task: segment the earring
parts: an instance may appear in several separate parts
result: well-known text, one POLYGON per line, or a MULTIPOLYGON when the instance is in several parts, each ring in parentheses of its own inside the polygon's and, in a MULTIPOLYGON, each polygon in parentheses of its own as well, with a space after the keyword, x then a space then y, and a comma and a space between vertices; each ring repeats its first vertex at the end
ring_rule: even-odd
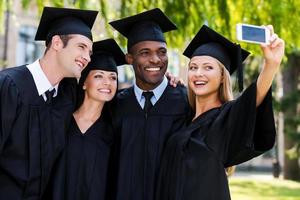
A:
POLYGON ((83 90, 86 90, 86 86, 84 84, 83 86, 83 90))

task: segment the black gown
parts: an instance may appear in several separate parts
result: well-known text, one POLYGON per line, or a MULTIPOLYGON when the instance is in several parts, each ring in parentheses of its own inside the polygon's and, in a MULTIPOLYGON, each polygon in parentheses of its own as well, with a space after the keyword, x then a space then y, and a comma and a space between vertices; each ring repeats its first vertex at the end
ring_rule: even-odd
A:
POLYGON ((32 76, 26 66, 19 67, 11 68, 0 72, 0 93, 1 97, 0 102, 0 199, 12 199, 16 200, 23 199, 29 199, 31 200, 40 199, 45 189, 55 162, 64 147, 65 141, 65 134, 73 112, 76 87, 76 79, 65 79, 60 82, 57 97, 53 98, 52 103, 48 104, 44 101, 43 97, 39 96, 32 76))
POLYGON ((68 133, 68 137, 66 145, 66 154, 65 183, 61 187, 65 187, 65 197, 61 199, 70 200, 105 200, 106 191, 108 166, 111 146, 113 141, 113 137, 111 123, 104 117, 100 117, 86 132, 85 134, 82 134, 74 118, 71 122, 68 133))
POLYGON ((229 200, 230 196, 227 178, 224 168, 244 162, 263 153, 273 147, 275 140, 275 127, 273 115, 271 93, 270 90, 261 105, 256 108, 256 83, 254 83, 236 100, 226 103, 219 108, 212 109, 202 114, 198 117, 183 131, 177 133, 169 140, 165 151, 163 157, 157 190, 156 194, 157 200, 229 200))
POLYGON ((154 196, 156 182, 162 153, 167 139, 184 125, 186 117, 188 116, 189 109, 187 97, 185 88, 181 86, 174 88, 168 85, 160 98, 152 108, 146 118, 143 110, 140 106, 135 96, 133 87, 124 90, 117 95, 117 103, 115 107, 116 114, 114 117, 115 122, 118 126, 116 132, 118 134, 119 160, 118 166, 117 193, 117 200, 153 200, 154 196))

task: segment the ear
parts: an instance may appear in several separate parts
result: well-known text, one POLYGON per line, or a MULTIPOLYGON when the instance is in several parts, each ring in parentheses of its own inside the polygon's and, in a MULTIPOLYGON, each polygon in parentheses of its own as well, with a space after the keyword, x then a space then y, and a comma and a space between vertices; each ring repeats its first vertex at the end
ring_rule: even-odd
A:
POLYGON ((125 56, 125 58, 127 62, 127 63, 131 65, 133 62, 133 55, 129 53, 128 52, 125 56))
POLYGON ((52 44, 51 43, 52 48, 55 48, 53 49, 58 50, 62 48, 63 47, 63 43, 61 39, 58 35, 54 35, 52 38, 51 42, 52 44))

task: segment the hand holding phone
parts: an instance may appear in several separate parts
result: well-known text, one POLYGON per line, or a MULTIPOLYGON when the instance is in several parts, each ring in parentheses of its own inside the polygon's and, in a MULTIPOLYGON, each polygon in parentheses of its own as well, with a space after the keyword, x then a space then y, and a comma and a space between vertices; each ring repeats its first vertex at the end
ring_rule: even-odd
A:
POLYGON ((259 44, 269 44, 270 35, 270 31, 269 29, 265 27, 252 25, 246 24, 241 24, 241 23, 236 25, 237 33, 237 39, 240 41, 259 44))

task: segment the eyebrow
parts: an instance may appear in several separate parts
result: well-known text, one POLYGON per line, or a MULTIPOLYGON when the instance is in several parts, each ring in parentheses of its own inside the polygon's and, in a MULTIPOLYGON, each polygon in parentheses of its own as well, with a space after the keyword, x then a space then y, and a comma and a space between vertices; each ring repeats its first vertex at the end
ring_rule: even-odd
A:
MULTIPOLYGON (((83 45, 86 49, 87 48, 89 47, 84 43, 79 43, 79 45, 83 45)), ((93 51, 91 50, 89 50, 89 54, 92 55, 93 53, 93 51)))
MULTIPOLYGON (((112 75, 116 76, 117 74, 113 72, 112 72, 108 75, 112 75)), ((104 72, 102 71, 98 71, 100 72, 96 72, 97 75, 97 73, 104 74, 104 72)), ((104 69, 104 71, 105 71, 105 70, 104 69)))

